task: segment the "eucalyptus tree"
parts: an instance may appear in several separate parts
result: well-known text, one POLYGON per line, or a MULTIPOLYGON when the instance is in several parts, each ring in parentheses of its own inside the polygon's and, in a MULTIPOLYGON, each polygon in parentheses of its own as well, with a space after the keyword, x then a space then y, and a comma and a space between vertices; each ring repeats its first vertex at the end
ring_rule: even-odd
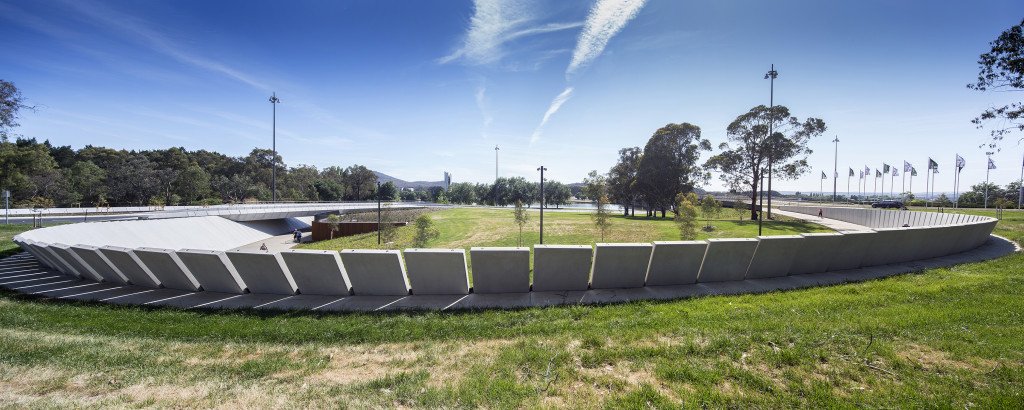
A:
POLYGON ((663 218, 667 210, 675 206, 675 198, 678 193, 688 193, 698 184, 708 180, 709 174, 696 165, 701 152, 711 150, 710 142, 706 139, 701 139, 700 127, 689 123, 669 124, 657 130, 648 141, 639 162, 636 179, 638 193, 647 206, 649 213, 654 210, 660 210, 663 218))
MULTIPOLYGON (((991 47, 990 51, 980 55, 978 62, 980 69, 976 82, 967 85, 968 88, 983 91, 993 90, 1000 91, 1017 91, 1024 90, 1024 20, 1022 22, 1002 32, 998 38, 990 43, 991 47)), ((1015 102, 999 107, 990 107, 971 121, 981 129, 987 122, 995 127, 990 130, 991 140, 987 146, 992 149, 999 149, 999 143, 1007 135, 1014 131, 1024 131, 1024 102, 1015 102)))
MULTIPOLYGON (((748 189, 751 194, 751 203, 756 203, 759 184, 769 165, 769 159, 773 164, 774 177, 784 179, 793 179, 810 170, 806 157, 813 151, 807 146, 810 139, 823 133, 826 129, 825 121, 815 118, 809 118, 803 122, 791 115, 787 107, 778 105, 771 108, 760 105, 737 117, 727 128, 727 141, 718 146, 723 151, 705 162, 704 167, 718 171, 720 178, 732 188, 740 192, 748 189), (769 136, 770 123, 774 132, 769 136)), ((757 218, 756 206, 751 208, 751 219, 757 218)))
POLYGON ((639 188, 637 184, 637 177, 639 166, 643 151, 637 147, 619 149, 619 160, 611 169, 608 174, 608 192, 610 200, 623 206, 625 216, 630 215, 630 211, 635 210, 635 206, 640 196, 639 188))

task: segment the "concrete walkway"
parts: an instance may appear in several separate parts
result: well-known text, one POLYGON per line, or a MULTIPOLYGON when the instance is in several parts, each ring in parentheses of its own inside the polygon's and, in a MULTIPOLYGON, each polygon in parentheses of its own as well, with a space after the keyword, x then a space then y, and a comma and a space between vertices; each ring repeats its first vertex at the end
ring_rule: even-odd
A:
POLYGON ((840 232, 845 231, 862 231, 871 230, 868 227, 847 222, 827 218, 827 208, 823 208, 823 213, 825 217, 821 218, 814 216, 793 212, 778 210, 772 210, 773 213, 793 218, 807 221, 819 224, 840 232))
MULTIPOLYGON (((279 235, 260 241, 255 242, 238 247, 230 250, 260 250, 261 245, 266 244, 269 252, 286 250, 291 249, 299 244, 294 242, 292 233, 286 233, 288 234, 279 235)), ((302 243, 308 243, 313 239, 309 230, 302 231, 302 243)))

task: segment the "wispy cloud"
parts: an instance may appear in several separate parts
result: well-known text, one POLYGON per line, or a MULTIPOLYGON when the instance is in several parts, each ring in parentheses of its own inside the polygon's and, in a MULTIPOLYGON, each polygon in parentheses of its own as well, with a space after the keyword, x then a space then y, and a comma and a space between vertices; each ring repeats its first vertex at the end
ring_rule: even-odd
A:
POLYGON ((139 21, 136 17, 122 13, 98 3, 75 0, 65 2, 68 6, 72 7, 90 22, 99 26, 116 30, 125 38, 186 64, 221 74, 263 90, 270 90, 267 86, 249 75, 220 62, 195 55, 169 39, 139 21))
POLYGON ((567 77, 572 75, 578 70, 586 66, 602 53, 610 39, 620 31, 630 20, 636 16, 644 4, 646 0, 599 0, 591 9, 577 43, 572 59, 566 71, 567 77))
POLYGON ((561 93, 555 97, 540 123, 531 137, 530 144, 532 144, 539 139, 544 127, 552 115, 556 113, 565 102, 570 98, 573 91, 573 87, 568 87, 561 93))
POLYGON ((460 61, 473 65, 484 65, 499 61, 507 54, 505 43, 518 38, 569 29, 581 26, 580 22, 536 24, 532 11, 536 8, 528 0, 474 0, 474 14, 470 21, 470 25, 460 47, 450 55, 438 59, 437 63, 444 64, 460 61))
POLYGON ((483 117, 483 124, 486 129, 491 124, 493 120, 493 116, 489 112, 486 105, 485 98, 486 87, 482 85, 477 88, 476 97, 476 102, 479 109, 483 117))

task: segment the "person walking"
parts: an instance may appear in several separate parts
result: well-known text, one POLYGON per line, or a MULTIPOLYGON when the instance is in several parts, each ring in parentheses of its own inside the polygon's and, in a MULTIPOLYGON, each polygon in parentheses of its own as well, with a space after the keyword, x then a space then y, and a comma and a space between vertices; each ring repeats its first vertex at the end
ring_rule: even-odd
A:
POLYGON ((819 209, 819 213, 818 214, 819 218, 823 218, 823 211, 820 207, 819 209))
POLYGON ((268 251, 268 248, 265 242, 261 244, 260 250, 263 251, 268 251))

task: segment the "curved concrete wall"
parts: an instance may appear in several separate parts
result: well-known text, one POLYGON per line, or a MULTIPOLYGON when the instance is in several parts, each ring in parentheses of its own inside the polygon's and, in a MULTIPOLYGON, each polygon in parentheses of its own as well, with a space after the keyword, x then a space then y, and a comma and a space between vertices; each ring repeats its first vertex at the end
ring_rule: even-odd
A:
MULTIPOLYGON (((997 221, 992 218, 968 215, 847 208, 823 208, 827 217, 864 226, 864 230, 750 238, 697 241, 583 245, 535 245, 532 282, 528 248, 471 248, 474 276, 471 288, 465 250, 456 249, 356 250, 329 251, 291 250, 280 252, 226 251, 240 243, 259 241, 269 233, 292 227, 291 221, 232 222, 218 217, 200 217, 183 220, 133 221, 74 224, 29 231, 14 237, 14 241, 45 266, 71 276, 101 282, 190 291, 284 295, 300 294, 342 296, 464 295, 474 293, 572 292, 593 289, 625 289, 747 280, 837 271, 934 258, 973 249, 985 243, 997 221), (211 244, 208 248, 197 248, 194 243, 211 244)), ((783 210, 817 216, 818 207, 782 206, 783 210)))

